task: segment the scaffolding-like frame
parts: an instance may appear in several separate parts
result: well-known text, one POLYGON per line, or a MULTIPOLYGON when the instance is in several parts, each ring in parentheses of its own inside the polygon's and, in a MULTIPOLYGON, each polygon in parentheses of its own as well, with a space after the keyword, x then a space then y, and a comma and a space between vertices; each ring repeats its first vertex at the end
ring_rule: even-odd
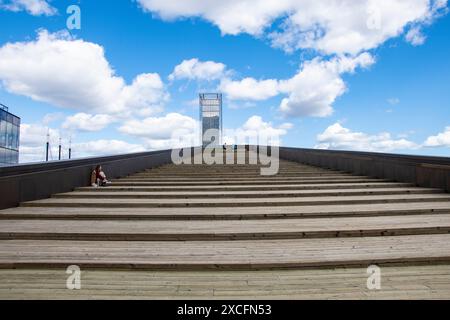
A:
POLYGON ((223 95, 220 93, 202 93, 200 94, 199 95, 199 107, 200 105, 199 111, 199 115, 201 127, 200 134, 200 140, 203 146, 206 146, 204 145, 203 134, 204 134, 203 129, 203 116, 204 110, 203 108, 209 104, 205 104, 205 101, 218 101, 219 111, 219 136, 220 140, 218 144, 221 145, 223 140, 223 95))

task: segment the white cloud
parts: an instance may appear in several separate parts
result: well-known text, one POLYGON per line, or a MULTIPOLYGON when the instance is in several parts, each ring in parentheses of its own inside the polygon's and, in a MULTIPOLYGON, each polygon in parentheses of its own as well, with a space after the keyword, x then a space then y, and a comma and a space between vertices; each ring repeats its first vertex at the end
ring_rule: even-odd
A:
POLYGON ((51 155, 50 159, 56 159, 58 155, 58 149, 60 133, 57 129, 49 128, 39 124, 21 124, 20 131, 20 146, 19 159, 20 163, 33 162, 45 161, 47 136, 48 134, 51 147, 50 151, 51 155))
MULTIPOLYGON (((34 147, 20 146, 19 159, 19 163, 25 163, 44 162, 46 158, 46 149, 45 144, 41 146, 34 147)), ((52 156, 53 157, 49 157, 50 160, 56 160, 58 155, 58 151, 56 148, 52 148, 51 152, 52 156)))
POLYGON ((278 81, 273 79, 265 80, 258 80, 251 78, 246 78, 242 80, 238 81, 233 81, 227 78, 226 78, 221 81, 220 90, 227 94, 227 97, 232 100, 249 100, 260 101, 268 99, 278 95, 279 94, 278 85, 278 81))
POLYGON ((168 98, 164 85, 158 74, 142 74, 137 76, 131 85, 127 85, 123 78, 116 76, 114 71, 105 57, 104 48, 94 43, 74 39, 66 32, 51 34, 42 29, 35 41, 12 43, 8 43, 0 48, 0 80, 6 90, 12 93, 26 96, 38 101, 46 102, 56 106, 77 110, 84 112, 105 114, 138 112, 144 110, 151 110, 160 111, 162 105, 168 98))
POLYGON ((142 113, 143 112, 148 115, 160 112, 163 108, 163 104, 169 99, 168 93, 166 93, 164 84, 159 75, 155 73, 149 74, 140 74, 134 79, 132 84, 123 88, 121 97, 125 107, 137 109, 142 113))
MULTIPOLYGON (((231 79, 229 75, 224 75, 225 66, 221 64, 221 70, 214 79, 221 79, 218 89, 224 92, 229 100, 262 101, 280 95, 286 95, 282 101, 279 109, 285 117, 301 117, 306 116, 325 117, 333 114, 333 105, 337 99, 346 92, 347 86, 342 78, 342 74, 354 72, 356 68, 367 68, 376 61, 368 51, 378 47, 386 41, 406 33, 406 39, 415 45, 425 42, 425 37, 421 30, 447 11, 447 0, 376 0, 358 1, 336 0, 258 0, 250 1, 232 0, 226 1, 216 0, 204 1, 186 0, 181 3, 174 0, 137 0, 144 10, 158 14, 162 19, 169 20, 199 17, 209 21, 219 27, 223 34, 232 34, 247 33, 259 38, 270 38, 274 47, 280 47, 289 52, 299 49, 312 49, 320 56, 303 64, 297 74, 290 79, 257 79, 249 77, 239 80, 231 79)), ((182 62, 178 70, 171 75, 171 79, 180 78, 197 79, 201 78, 192 71, 199 60, 194 59, 182 62)))
POLYGON ((316 149, 354 150, 361 151, 373 151, 384 152, 396 150, 415 149, 420 148, 420 145, 405 139, 395 139, 388 133, 382 133, 375 135, 371 135, 361 132, 354 132, 338 123, 336 123, 329 127, 322 133, 317 136, 318 145, 316 145, 316 149))
MULTIPOLYGON (((20 163, 39 162, 45 161, 46 151, 47 134, 49 134, 50 150, 49 160, 57 160, 58 156, 58 151, 60 131, 53 128, 48 128, 39 124, 21 124, 21 130, 20 163)), ((71 144, 73 158, 109 155, 142 152, 146 150, 143 145, 137 144, 133 144, 119 140, 93 140, 95 141, 79 142, 71 144)), ((63 159, 68 159, 69 139, 63 135, 62 143, 63 159)))
POLYGON ((262 117, 258 116, 253 116, 248 119, 241 129, 246 132, 256 132, 262 135, 276 135, 281 136, 287 134, 287 130, 292 129, 293 125, 289 123, 285 123, 275 128, 272 123, 263 121, 262 117))
POLYGON ((274 126, 271 122, 266 122, 259 116, 256 115, 249 118, 241 127, 234 129, 226 129, 224 133, 224 141, 228 144, 242 144, 246 143, 255 144, 264 144, 268 142, 272 145, 281 145, 281 138, 287 134, 289 130, 293 128, 292 123, 284 123, 278 126, 274 126), (254 141, 257 139, 262 141, 254 141))
POLYGON ((197 97, 196 99, 188 100, 189 101, 184 101, 184 103, 183 104, 190 107, 197 108, 198 108, 199 104, 199 100, 197 97))
MULTIPOLYGON (((143 142, 147 149, 152 150, 184 147, 188 146, 199 145, 200 139, 200 127, 198 122, 190 117, 175 113, 171 113, 163 117, 148 118, 143 120, 136 120, 128 121, 118 130, 122 133, 142 138, 143 142)), ((252 137, 276 137, 272 142, 276 144, 280 144, 280 138, 285 135, 294 126, 288 122, 275 127, 271 122, 266 122, 259 116, 253 116, 246 121, 241 127, 234 129, 224 129, 224 141, 230 144, 232 144, 241 139, 252 137)))
POLYGON ((449 126, 445 128, 444 132, 440 133, 437 135, 428 137, 424 144, 425 147, 450 147, 450 126, 449 126))
POLYGON ((431 0, 382 0, 356 1, 316 1, 304 0, 296 12, 286 20, 280 32, 271 33, 275 46, 281 47, 288 51, 308 48, 317 50, 326 54, 343 53, 356 54, 360 52, 376 48, 389 39, 401 35, 408 24, 425 19, 431 10, 431 0))
POLYGON ((345 93, 347 87, 341 75, 345 73, 352 73, 358 68, 367 68, 373 64, 376 60, 368 53, 363 53, 356 57, 337 57, 327 61, 318 58, 305 62, 295 76, 286 80, 258 80, 251 78, 246 78, 240 81, 233 81, 229 79, 223 79, 220 86, 221 90, 226 93, 228 98, 232 100, 264 100, 282 94, 289 95, 281 101, 280 110, 283 115, 297 117, 306 116, 325 117, 331 115, 333 111, 333 104, 338 97, 345 93))
POLYGON ((335 100, 346 92, 347 88, 345 83, 341 76, 344 73, 353 73, 357 67, 366 68, 374 63, 374 59, 369 53, 364 53, 354 58, 345 57, 335 58, 328 61, 324 61, 318 58, 304 63, 300 71, 292 78, 286 81, 280 82, 280 90, 290 95, 281 101, 280 111, 286 116, 308 116, 325 117, 333 114, 333 104, 335 100))
POLYGON ((410 43, 415 46, 418 46, 424 44, 426 40, 426 36, 422 33, 422 30, 418 27, 414 27, 409 30, 405 36, 405 39, 410 43))
POLYGON ((210 81, 219 79, 224 76, 225 71, 226 67, 224 64, 211 61, 202 62, 195 58, 189 60, 185 60, 180 64, 175 67, 173 72, 168 79, 172 81, 181 79, 198 80, 205 80, 210 81))
POLYGON ((45 0, 6 0, 4 1, 0 0, 0 9, 3 9, 16 12, 25 11, 32 15, 37 16, 42 15, 51 16, 57 14, 57 10, 53 7, 45 0))
POLYGON ((152 150, 158 149, 173 148, 184 146, 184 142, 187 142, 190 146, 199 144, 199 122, 190 117, 176 113, 170 113, 162 117, 151 117, 140 120, 130 120, 125 122, 119 129, 120 132, 126 134, 137 137, 143 138, 146 146, 152 150))
POLYGON ((112 155, 132 153, 143 152, 147 150, 140 144, 132 144, 124 141, 118 140, 94 140, 96 141, 91 141, 73 144, 73 153, 75 157, 103 156, 108 155, 112 155))
MULTIPOLYGON (((142 152, 147 151, 144 146, 137 144, 133 144, 119 140, 96 140, 80 143, 72 144, 72 159, 88 157, 95 157, 142 152)), ((20 149, 20 163, 43 162, 45 161, 46 146, 45 145, 33 147, 22 146, 20 149)), ((49 159, 50 161, 54 161, 58 160, 58 143, 51 144, 49 159)), ((68 159, 68 143, 64 143, 62 151, 62 159, 68 159)))
POLYGON ((114 121, 114 118, 108 115, 103 114, 95 115, 88 114, 84 113, 77 113, 77 114, 67 117, 63 124, 62 123, 62 128, 71 131, 76 131, 93 132, 102 130, 114 121))
POLYGON ((255 35, 260 34, 267 25, 272 22, 274 18, 283 13, 288 7, 287 5, 289 1, 283 0, 256 0, 252 1, 230 0, 226 1, 216 0, 203 1, 193 0, 186 0, 182 1, 172 0, 137 0, 144 10, 156 13, 166 20, 171 20, 179 18, 201 17, 217 25, 224 34, 238 34, 243 32, 255 35))
POLYGON ((387 101, 389 104, 395 106, 393 105, 398 105, 400 103, 400 99, 398 98, 389 98, 387 101))
POLYGON ((417 25, 426 24, 442 11, 446 6, 447 0, 377 0, 359 1, 337 0, 255 0, 251 1, 233 0, 224 1, 220 0, 199 1, 195 0, 138 0, 142 8, 147 11, 158 14, 162 19, 171 20, 182 18, 200 17, 219 27, 223 34, 235 35, 241 33, 247 33, 254 36, 268 35, 274 46, 290 51, 298 49, 313 49, 328 54, 341 54, 346 53, 355 54, 378 47, 387 40, 401 35, 412 24, 417 25), (274 26, 274 22, 282 20, 280 24, 274 26))
POLYGON ((47 135, 48 133, 53 140, 51 142, 58 143, 59 131, 54 129, 46 127, 41 125, 21 124, 20 131, 20 146, 27 147, 32 147, 45 146, 47 139, 47 135))
POLYGON ((411 23, 411 26, 405 35, 405 40, 410 43, 414 46, 419 46, 424 44, 427 38, 423 32, 423 28, 430 25, 438 18, 442 16, 448 12, 447 4, 448 0, 435 0, 430 3, 429 9, 425 15, 420 19, 411 23))
POLYGON ((258 106, 258 105, 256 102, 252 101, 241 101, 237 102, 231 101, 227 101, 227 106, 229 109, 233 109, 236 110, 241 109, 254 108, 258 106))
POLYGON ((57 112, 53 113, 49 113, 44 116, 42 122, 45 125, 49 125, 49 124, 64 118, 64 114, 61 112, 57 112))
POLYGON ((173 132, 177 130, 193 131, 197 128, 198 122, 190 117, 175 113, 170 113, 162 117, 151 117, 141 120, 134 120, 126 121, 119 129, 120 132, 131 135, 155 139, 166 139, 170 138, 173 132))

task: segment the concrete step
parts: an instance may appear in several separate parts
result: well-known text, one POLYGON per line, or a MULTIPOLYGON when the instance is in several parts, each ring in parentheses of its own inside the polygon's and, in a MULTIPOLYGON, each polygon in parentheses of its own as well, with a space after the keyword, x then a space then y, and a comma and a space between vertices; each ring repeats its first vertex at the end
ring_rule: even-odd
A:
POLYGON ((41 268, 46 267, 65 268, 70 265, 77 265, 83 268, 157 269, 168 270, 205 270, 209 269, 224 270, 246 270, 288 268, 313 268, 359 266, 394 264, 411 265, 421 263, 450 263, 450 235, 424 235, 384 237, 340 238, 286 240, 228 241, 100 241, 22 240, 0 240, 0 268, 23 268, 28 267, 41 268))
POLYGON ((344 197, 351 196, 376 195, 398 195, 417 194, 421 195, 428 194, 443 194, 442 190, 437 189, 419 188, 381 188, 349 189, 325 190, 282 190, 260 191, 188 191, 159 192, 117 191, 111 192, 103 191, 99 192, 97 187, 86 191, 77 191, 69 193, 60 194, 56 194, 51 197, 55 198, 68 199, 76 198, 115 199, 203 199, 208 198, 212 199, 225 198, 243 198, 247 199, 254 198, 277 198, 286 197, 290 198, 295 197, 336 197, 340 196, 344 197))

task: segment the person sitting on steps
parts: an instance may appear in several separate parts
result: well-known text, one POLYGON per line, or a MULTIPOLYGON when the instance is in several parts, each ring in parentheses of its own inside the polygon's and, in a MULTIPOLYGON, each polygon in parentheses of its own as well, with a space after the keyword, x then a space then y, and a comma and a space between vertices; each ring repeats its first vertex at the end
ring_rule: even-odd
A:
POLYGON ((106 175, 102 169, 102 168, 99 164, 93 171, 91 175, 91 186, 94 187, 103 187, 107 186, 110 182, 107 179, 106 175))

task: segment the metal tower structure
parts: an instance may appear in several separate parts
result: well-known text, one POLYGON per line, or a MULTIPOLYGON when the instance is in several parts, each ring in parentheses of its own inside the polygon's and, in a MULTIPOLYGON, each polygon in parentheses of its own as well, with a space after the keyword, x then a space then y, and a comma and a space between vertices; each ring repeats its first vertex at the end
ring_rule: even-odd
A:
POLYGON ((222 98, 222 94, 218 93, 204 93, 199 95, 200 101, 200 121, 202 125, 201 135, 202 134, 201 140, 203 147, 212 146, 218 146, 222 144, 223 125, 222 110, 223 102, 222 98), (211 139, 211 132, 217 138, 215 139, 211 139), (208 131, 210 135, 205 135, 208 131))

